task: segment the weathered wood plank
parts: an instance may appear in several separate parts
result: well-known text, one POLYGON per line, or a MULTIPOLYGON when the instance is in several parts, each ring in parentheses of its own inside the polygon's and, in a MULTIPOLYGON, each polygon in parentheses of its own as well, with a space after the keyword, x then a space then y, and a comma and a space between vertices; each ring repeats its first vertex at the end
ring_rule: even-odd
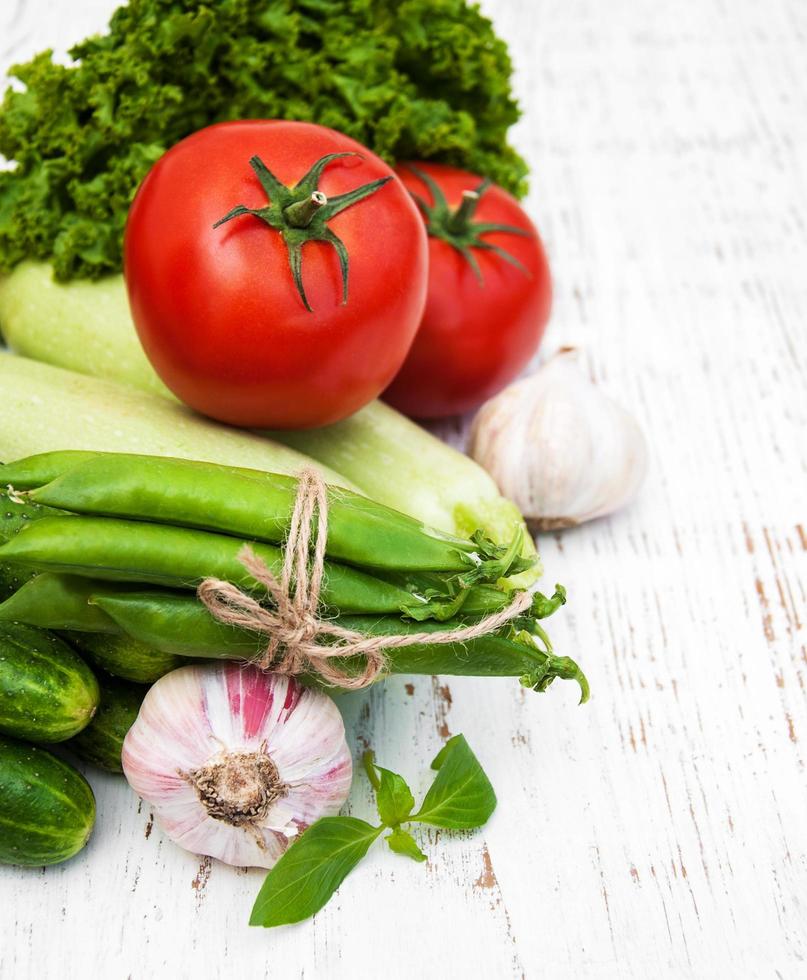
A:
MULTIPOLYGON (((428 762, 448 733, 463 731, 478 751, 497 789, 501 807, 483 834, 428 840, 429 865, 419 868, 379 849, 314 922, 266 935, 244 925, 261 876, 199 861, 169 844, 119 779, 92 776, 99 798, 98 833, 83 858, 44 873, 2 869, 0 876, 0 976, 304 976, 564 977, 796 977, 804 974, 807 943, 805 616, 807 581, 807 377, 807 7, 798 0, 686 0, 673 6, 644 0, 489 0, 485 5, 512 44, 526 116, 516 133, 535 170, 530 204, 549 244, 557 285, 556 309, 545 349, 571 342, 585 347, 590 372, 642 420, 652 447, 652 469, 641 499, 623 514, 541 541, 549 579, 569 586, 570 603, 552 624, 556 645, 585 662, 595 695, 579 712, 569 687, 532 697, 508 682, 398 680, 342 703, 357 752, 371 742, 382 760, 425 787, 428 762)), ((26 0, 0 5, 0 65, 101 28, 110 0, 26 0)), ((369 796, 359 777, 354 791, 353 812, 368 813, 369 796)), ((460 442, 464 428, 446 424, 443 434, 460 442)))

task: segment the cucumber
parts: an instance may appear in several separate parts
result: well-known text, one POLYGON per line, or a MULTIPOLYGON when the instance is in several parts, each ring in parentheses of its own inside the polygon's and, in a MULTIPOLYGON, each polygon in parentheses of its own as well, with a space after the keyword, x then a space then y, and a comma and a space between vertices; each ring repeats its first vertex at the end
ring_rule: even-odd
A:
POLYGON ((97 667, 116 677, 133 682, 144 684, 152 683, 170 671, 180 666, 188 664, 188 659, 174 654, 160 652, 126 635, 117 635, 90 633, 71 633, 65 635, 73 645, 97 667))
POLYGON ((0 733, 36 742, 61 742, 74 736, 90 722, 99 704, 99 689, 95 677, 83 661, 65 642, 45 631, 17 623, 0 623, 0 733))
POLYGON ((0 736, 0 863, 30 866, 55 864, 67 860, 83 848, 90 836, 95 822, 95 798, 89 785, 82 775, 70 765, 41 748, 0 736))
POLYGON ((121 755, 123 740, 136 719, 142 702, 148 688, 143 685, 133 684, 111 678, 102 678, 100 682, 101 696, 99 709, 90 724, 65 745, 81 759, 109 772, 122 772, 121 755))

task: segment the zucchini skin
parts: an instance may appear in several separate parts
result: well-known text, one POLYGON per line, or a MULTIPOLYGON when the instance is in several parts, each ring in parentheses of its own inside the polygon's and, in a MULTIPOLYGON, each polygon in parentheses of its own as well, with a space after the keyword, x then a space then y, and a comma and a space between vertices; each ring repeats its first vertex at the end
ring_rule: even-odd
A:
POLYGON ((122 773, 121 753, 124 738, 134 723, 147 690, 147 686, 129 683, 111 678, 102 678, 100 682, 101 696, 99 709, 90 724, 66 744, 80 759, 106 771, 122 773))
POLYGON ((85 778, 73 767, 44 749, 0 735, 0 863, 27 866, 41 866, 59 863, 73 856, 85 846, 94 826, 96 810, 94 794, 85 778))
POLYGON ((99 687, 94 675, 84 662, 65 642, 45 631, 17 623, 0 623, 0 733, 35 742, 61 742, 74 736, 90 722, 99 704, 99 687))

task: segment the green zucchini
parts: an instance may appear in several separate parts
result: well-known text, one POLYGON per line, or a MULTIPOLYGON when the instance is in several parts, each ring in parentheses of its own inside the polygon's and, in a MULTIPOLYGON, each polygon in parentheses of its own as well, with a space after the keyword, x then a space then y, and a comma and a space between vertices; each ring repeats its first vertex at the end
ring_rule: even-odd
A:
POLYGON ((99 704, 99 689, 95 677, 83 661, 65 642, 45 631, 17 623, 2 623, 0 627, 0 732, 35 742, 59 742, 71 738, 90 722, 99 704))
POLYGON ((253 433, 203 419, 180 404, 121 385, 80 375, 0 351, 0 459, 7 461, 56 450, 121 451, 195 459, 294 475, 310 464, 316 467, 328 483, 355 488, 333 471, 288 448, 253 433))
POLYGON ((95 799, 91 788, 82 775, 67 763, 41 748, 0 736, 0 863, 30 866, 55 864, 67 860, 83 848, 90 836, 95 822, 95 799))
POLYGON ((148 689, 145 685, 133 684, 111 678, 103 678, 100 682, 101 694, 100 707, 90 724, 65 745, 81 759, 109 772, 122 772, 121 755, 123 740, 136 719, 145 694, 148 689))
POLYGON ((170 671, 180 666, 187 665, 188 658, 158 651, 126 635, 117 635, 90 633, 71 633, 66 635, 70 643, 89 659, 93 665, 116 677, 129 681, 144 684, 152 683, 170 671))

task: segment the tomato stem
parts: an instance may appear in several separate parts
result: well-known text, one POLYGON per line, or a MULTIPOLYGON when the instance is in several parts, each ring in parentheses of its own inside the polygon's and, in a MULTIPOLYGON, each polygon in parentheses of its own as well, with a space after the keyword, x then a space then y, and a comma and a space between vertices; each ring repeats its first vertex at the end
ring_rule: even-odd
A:
POLYGON ((452 210, 440 186, 432 176, 414 165, 406 164, 407 168, 420 179, 431 194, 432 200, 431 204, 418 194, 409 191, 424 216, 429 236, 444 240, 455 248, 467 261, 479 283, 483 284, 482 273, 474 250, 489 251, 529 276, 529 272, 519 260, 500 246, 486 240, 483 236, 492 233, 502 233, 531 238, 531 233, 524 228, 496 223, 475 221, 474 217, 478 204, 492 182, 486 178, 474 189, 463 190, 460 204, 452 210))
POLYGON ((469 223, 473 217, 481 197, 481 194, 475 190, 464 190, 462 193, 462 199, 460 204, 451 214, 447 221, 446 226, 449 232, 460 234, 467 233, 469 223))
POLYGON ((312 312, 302 281, 302 247, 309 241, 319 241, 331 245, 338 257, 342 281, 342 304, 346 305, 348 296, 349 256, 345 244, 328 226, 328 221, 346 209, 355 205, 372 195, 393 179, 392 175, 379 178, 357 188, 329 198, 316 187, 325 167, 339 158, 362 155, 351 151, 327 154, 318 159, 301 179, 292 187, 287 187, 271 172, 257 155, 250 158, 249 163, 268 199, 267 205, 260 208, 249 208, 242 204, 236 205, 214 224, 214 228, 241 216, 256 217, 282 236, 287 249, 291 274, 299 296, 306 310, 312 312))
POLYGON ((284 208, 283 214, 288 224, 296 228, 307 228, 319 209, 328 203, 328 197, 322 192, 316 189, 306 198, 291 204, 284 208))

